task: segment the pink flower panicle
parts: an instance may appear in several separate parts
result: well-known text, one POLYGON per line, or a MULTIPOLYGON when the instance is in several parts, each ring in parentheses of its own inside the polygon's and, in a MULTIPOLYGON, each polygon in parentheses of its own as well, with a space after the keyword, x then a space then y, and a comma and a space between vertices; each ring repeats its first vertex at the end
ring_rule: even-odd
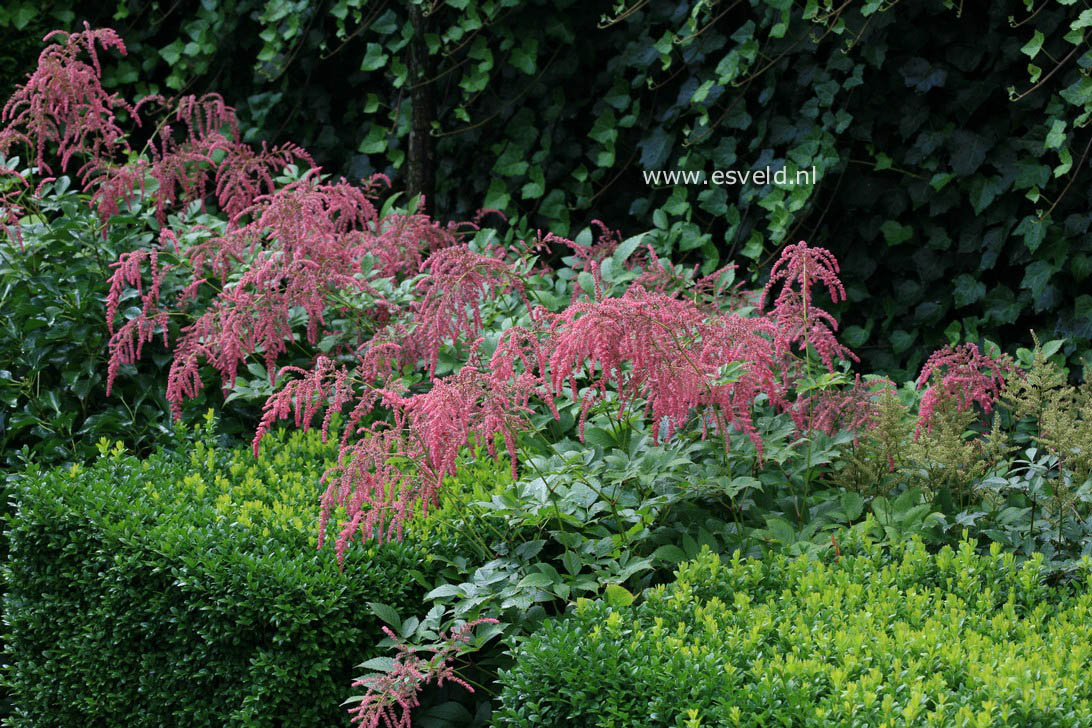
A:
POLYGON ((786 247, 772 269, 770 278, 759 300, 759 310, 763 310, 771 290, 781 281, 782 285, 769 314, 776 326, 775 342, 785 359, 785 372, 788 379, 800 375, 800 365, 791 361, 790 353, 794 347, 812 347, 830 372, 835 371, 835 359, 860 360, 853 352, 836 340, 837 321, 831 314, 813 303, 812 288, 817 282, 824 285, 834 303, 845 300, 846 294, 838 275, 840 269, 834 255, 826 248, 810 247, 802 240, 797 244, 786 247))
POLYGON ((276 376, 281 377, 291 373, 299 374, 301 378, 289 380, 282 389, 268 398, 263 408, 263 415, 252 442, 252 446, 255 457, 259 454, 261 440, 277 421, 287 419, 294 414, 295 426, 307 432, 317 414, 325 407, 327 411, 322 423, 322 439, 325 443, 328 439, 332 419, 353 397, 349 371, 344 367, 337 367, 332 360, 320 355, 310 371, 295 367, 283 367, 276 376))
POLYGON ((858 373, 852 385, 844 389, 832 389, 799 397, 793 404, 790 413, 799 432, 820 431, 832 436, 840 430, 854 433, 855 441, 859 434, 873 429, 877 423, 879 401, 886 391, 895 391, 896 385, 887 378, 864 381, 858 373))
MULTIPOLYGON (((454 474, 458 450, 472 439, 484 444, 495 455, 495 437, 502 437, 514 470, 516 461, 515 434, 527 427, 528 393, 520 388, 519 381, 498 386, 487 374, 467 365, 455 375, 436 380, 429 391, 408 396, 389 390, 366 390, 360 401, 366 410, 380 404, 391 413, 391 422, 355 429, 361 415, 354 410, 348 430, 361 437, 354 442, 343 441, 339 463, 324 474, 327 489, 322 502, 320 545, 324 542, 329 516, 340 505, 347 512, 336 546, 341 559, 353 535, 381 540, 400 539, 404 523, 419 508, 423 513, 438 502, 443 477, 454 474)), ((305 392, 304 405, 320 388, 301 384, 294 392, 305 392)), ((275 404, 267 404, 267 408, 280 407, 278 416, 290 410, 282 398, 275 404)), ((337 392, 327 389, 317 395, 337 402, 337 392)), ((298 413, 302 402, 297 398, 292 405, 298 413)))
POLYGON ((376 259, 377 265, 376 271, 380 276, 389 277, 413 274, 420 270, 427 257, 438 250, 456 245, 456 239, 449 229, 445 228, 424 214, 392 214, 377 223, 375 231, 364 232, 363 248, 376 259))
POLYGON ((821 282, 826 288, 834 303, 845 300, 846 294, 843 286, 838 276, 840 269, 836 259, 829 250, 819 247, 809 247, 806 242, 800 240, 799 244, 787 246, 774 266, 758 307, 763 308, 767 296, 777 281, 783 281, 783 287, 774 304, 775 309, 779 306, 783 297, 788 296, 794 285, 798 283, 805 311, 810 309, 812 300, 811 289, 816 282, 821 282))
MULTIPOLYGON (((354 276, 366 241, 361 232, 376 221, 376 209, 359 190, 346 184, 318 185, 306 178, 258 200, 250 209, 253 221, 190 248, 187 252, 197 283, 207 265, 224 285, 230 272, 242 261, 249 260, 250 265, 237 281, 225 287, 209 309, 180 332, 169 376, 167 398, 176 417, 180 416, 182 401, 200 391, 199 367, 204 360, 219 371, 224 387, 233 386, 238 368, 253 353, 262 351, 271 379, 277 368, 277 360, 295 340, 291 322, 292 311, 300 307, 307 315, 307 340, 315 345, 324 329, 330 294, 338 290, 366 290, 368 284, 354 276)), ((114 287, 135 282, 115 272, 114 287)), ((119 295, 112 290, 111 301, 119 295)))
POLYGON ((526 297, 523 281, 510 264, 500 259, 474 252, 464 245, 438 249, 421 265, 421 272, 428 274, 417 285, 418 299, 411 305, 415 323, 414 338, 420 354, 427 364, 429 377, 434 376, 441 348, 447 343, 454 344, 477 337, 483 329, 481 306, 483 301, 513 292, 519 294, 527 308, 532 308, 526 297))
POLYGON ((525 407, 532 396, 537 396, 545 402, 556 419, 560 420, 560 414, 557 408, 553 391, 548 383, 549 361, 554 340, 541 325, 552 316, 540 307, 532 311, 532 321, 539 325, 537 330, 520 327, 512 327, 503 331, 489 363, 490 375, 494 388, 514 384, 520 392, 520 400, 525 407))
POLYGON ((422 648, 406 644, 384 625, 383 630, 394 644, 396 651, 393 668, 386 673, 364 677, 353 682, 352 687, 363 687, 368 690, 360 703, 349 709, 351 721, 361 728, 410 728, 412 711, 420 706, 418 695, 424 684, 433 683, 442 686, 444 682, 453 682, 474 693, 472 686, 457 675, 451 662, 453 658, 465 652, 474 629, 481 624, 498 624, 498 619, 482 618, 453 628, 446 636, 442 635, 437 645, 422 648), (432 653, 427 660, 419 656, 423 651, 432 653))
POLYGON ((183 124, 186 130, 185 139, 191 141, 229 139, 237 139, 241 137, 234 107, 227 105, 219 94, 211 93, 199 97, 191 95, 180 98, 175 105, 174 112, 175 121, 183 124))
POLYGON ((215 177, 217 197, 220 207, 232 222, 247 211, 262 194, 271 195, 276 189, 273 176, 289 165, 298 162, 306 164, 308 168, 315 168, 314 161, 306 151, 294 144, 285 144, 269 149, 263 141, 260 151, 240 142, 235 142, 227 145, 227 156, 217 168, 215 177))
POLYGON ((37 69, 10 97, 0 113, 0 121, 6 125, 0 132, 0 152, 8 154, 14 144, 24 144, 32 149, 36 165, 41 173, 52 174, 46 155, 47 145, 56 144, 62 170, 67 169, 74 155, 87 155, 96 159, 111 156, 118 150, 128 150, 126 136, 117 123, 115 110, 133 111, 132 107, 115 94, 107 94, 101 84, 101 71, 96 48, 113 49, 125 56, 126 48, 117 33, 110 29, 93 29, 85 22, 85 31, 67 34, 57 30, 44 38, 45 43, 58 36, 64 36, 63 43, 49 45, 41 52, 37 69), (88 55, 90 63, 80 58, 88 55))
POLYGON ((770 322, 760 318, 746 318, 731 314, 707 317, 694 303, 634 288, 621 298, 574 304, 558 317, 554 334, 556 339, 549 363, 552 394, 559 395, 567 384, 573 398, 581 401, 580 437, 590 408, 612 387, 624 407, 640 398, 646 402, 646 415, 668 424, 668 435, 683 426, 695 407, 703 412, 703 424, 712 423, 725 437, 730 424, 747 433, 760 451, 762 446, 750 416, 755 396, 765 392, 776 405, 788 406, 774 371, 777 360, 773 347, 770 322), (720 366, 730 362, 743 362, 744 373, 733 381, 719 381, 720 366), (578 374, 592 382, 583 395, 578 392, 578 374))
MULTIPOLYGON (((856 354, 840 343, 836 338, 837 321, 830 313, 816 306, 806 310, 801 292, 788 290, 779 295, 777 307, 768 314, 776 324, 775 341, 778 349, 787 357, 793 347, 806 345, 815 351, 830 372, 836 371, 835 359, 859 360, 856 354)), ((796 365, 786 362, 787 373, 794 375, 798 373, 796 365)))
POLYGON ((989 414, 1004 388, 1006 375, 1016 367, 1007 355, 996 358, 980 352, 976 344, 968 343, 959 346, 953 345, 936 350, 927 360, 917 381, 918 390, 932 383, 922 398, 915 438, 919 437, 922 427, 929 428, 937 406, 944 399, 954 400, 957 411, 964 412, 977 403, 985 414, 989 414))
MULTIPOLYGON (((108 343, 109 359, 107 377, 107 397, 111 393, 113 384, 122 364, 133 364, 140 358, 144 344, 153 340, 156 333, 161 334, 164 347, 169 347, 168 312, 159 307, 160 296, 163 280, 170 266, 160 266, 159 249, 139 250, 123 254, 117 263, 112 264, 114 271, 110 279, 110 287, 106 301, 106 322, 111 337, 108 343), (123 289, 127 286, 135 286, 141 298, 141 311, 137 316, 127 321, 119 328, 115 329, 117 312, 123 289), (144 291, 142 267, 146 260, 149 264, 151 279, 148 291, 144 291)), ((169 243, 177 247, 177 239, 171 230, 163 229, 160 235, 160 248, 169 243)))
POLYGON ((168 209, 199 200, 203 202, 217 166, 211 155, 218 150, 226 155, 224 164, 231 164, 231 138, 238 136, 238 128, 233 109, 225 104, 218 94, 208 94, 199 98, 191 95, 172 101, 158 95, 145 97, 133 109, 134 118, 140 119, 139 112, 151 106, 166 108, 168 117, 159 124, 155 137, 150 142, 150 159, 141 158, 122 165, 115 164, 107 157, 92 158, 79 172, 85 189, 94 190, 91 203, 104 221, 119 212, 119 201, 130 203, 135 199, 146 197, 146 178, 151 177, 156 183, 155 199, 157 220, 164 225, 168 209), (180 124, 185 133, 179 139, 174 128, 180 124))

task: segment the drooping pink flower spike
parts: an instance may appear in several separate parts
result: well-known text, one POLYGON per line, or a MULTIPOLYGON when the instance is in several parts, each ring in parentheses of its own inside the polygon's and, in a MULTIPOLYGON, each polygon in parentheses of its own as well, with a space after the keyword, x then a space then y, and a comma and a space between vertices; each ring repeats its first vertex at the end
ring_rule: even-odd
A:
POLYGON ((915 439, 920 435, 922 427, 929 428, 937 405, 942 399, 949 398, 954 400, 957 411, 964 412, 976 403, 981 406, 985 414, 989 414, 1005 386, 1005 375, 1013 370, 1015 366, 1009 357, 1003 355, 996 358, 981 352, 975 344, 967 343, 959 346, 952 345, 934 351, 925 364, 917 381, 918 390, 934 382, 924 395, 921 404, 915 439))
POLYGON ((841 358, 860 361, 855 354, 837 340, 835 333, 838 327, 837 322, 830 313, 814 305, 811 288, 817 283, 823 283, 834 303, 846 300, 845 289, 838 276, 840 269, 835 256, 826 248, 810 247, 802 240, 797 244, 786 247, 773 269, 759 302, 759 311, 764 308, 770 290, 779 282, 783 284, 776 298, 770 315, 776 323, 776 345, 787 356, 793 345, 800 344, 811 347, 820 357, 830 372, 835 371, 835 359, 841 358))
POLYGON ((845 289, 839 278, 840 269, 836 258, 828 249, 820 247, 809 247, 804 240, 794 245, 787 246, 773 267, 760 301, 759 308, 764 308, 766 297, 775 284, 779 281, 785 282, 774 304, 775 309, 782 303, 782 299, 790 295, 794 283, 799 283, 805 312, 811 307, 811 288, 817 282, 823 283, 831 297, 832 302, 837 303, 846 299, 845 289))
POLYGON ((37 70, 10 97, 0 113, 0 121, 5 125, 0 131, 0 153, 8 154, 14 145, 22 143, 31 148, 36 166, 41 174, 53 174, 46 155, 46 146, 55 143, 63 172, 77 154, 101 159, 128 148, 127 137, 117 124, 115 110, 123 110, 132 115, 133 108, 116 94, 108 94, 101 85, 101 71, 96 46, 126 54, 126 48, 117 33, 110 29, 93 29, 85 22, 85 31, 66 34, 61 31, 50 32, 43 40, 47 42, 59 36, 64 36, 62 44, 50 44, 40 54, 37 70), (85 53, 90 59, 90 63, 80 59, 85 53))

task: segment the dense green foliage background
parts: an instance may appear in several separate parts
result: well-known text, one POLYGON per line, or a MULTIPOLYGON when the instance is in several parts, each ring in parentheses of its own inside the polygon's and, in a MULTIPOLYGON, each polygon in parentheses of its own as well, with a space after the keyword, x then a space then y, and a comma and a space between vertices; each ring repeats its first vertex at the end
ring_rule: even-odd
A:
POLYGON ((803 238, 830 248, 845 265, 850 299, 841 315, 848 344, 862 351, 871 367, 912 374, 926 353, 947 340, 1025 341, 1030 327, 1049 338, 1066 337, 1070 363, 1086 358, 1092 333, 1092 298, 1083 289, 1092 268, 1088 186, 1080 176, 1086 166, 1090 54, 1083 36, 1092 16, 1068 0, 953 7, 951 0, 885 4, 752 0, 747 3, 617 3, 606 16, 599 5, 559 0, 336 1, 36 3, 7 4, 0 13, 6 90, 31 66, 42 28, 111 25, 127 40, 131 54, 108 64, 105 83, 157 92, 218 90, 238 109, 251 139, 300 142, 329 170, 354 176, 386 171, 400 188, 429 191, 430 209, 442 219, 465 218, 481 207, 500 208, 520 233, 539 228, 572 235, 595 217, 628 234, 655 228, 655 244, 711 266, 718 259, 746 263, 758 276, 781 244, 803 238), (779 168, 818 170, 815 186, 649 186, 641 171, 779 168), (417 157, 411 149, 414 124, 430 132, 417 157), (410 174, 418 157, 424 173, 410 174))
MULTIPOLYGON (((187 407, 221 406, 222 429, 196 438, 168 424, 162 395, 169 354, 159 349, 123 369, 116 396, 104 396, 106 279, 118 255, 149 247, 163 225, 146 202, 132 202, 105 227, 63 175, 19 199, 22 239, 0 241, 0 453, 6 491, 5 641, 11 722, 126 715, 131 724, 306 724, 336 720, 354 662, 378 683, 404 667, 412 651, 383 655, 403 640, 421 647, 462 619, 491 622, 470 652, 499 636, 468 674, 486 690, 473 696, 451 686, 425 693, 420 725, 483 724, 487 719, 548 724, 578 716, 627 723, 649 711, 645 695, 666 695, 658 711, 692 727, 702 719, 663 688, 737 650, 721 639, 758 626, 778 632, 774 647, 790 653, 844 616, 826 607, 856 600, 859 630, 838 651, 917 661, 920 653, 884 653, 882 613, 951 629, 954 645, 966 620, 1026 636, 1053 710, 1042 722, 1088 723, 1087 686, 1064 675, 1084 672, 1088 650, 1069 664, 1059 648, 1089 611, 1087 595, 1069 600, 1069 581, 1086 578, 1092 552, 1092 384, 1070 390, 1059 364, 1092 363, 1088 165, 1092 12, 1066 0, 955 7, 953 2, 618 2, 606 8, 562 0, 82 2, 14 2, 0 9, 0 91, 16 86, 48 29, 115 26, 131 52, 103 54, 105 84, 130 96, 219 92, 238 109, 243 138, 254 144, 302 143, 333 174, 391 176, 393 191, 374 223, 388 252, 403 241, 381 220, 419 192, 438 221, 470 220, 481 207, 499 211, 462 247, 435 250, 420 227, 409 227, 436 267, 414 261, 340 304, 327 332, 285 356, 299 368, 268 410, 270 422, 325 399, 317 350, 349 362, 389 315, 385 294, 413 313, 402 340, 446 329, 393 380, 413 395, 384 402, 402 434, 351 456, 429 476, 439 494, 400 545, 351 547, 343 574, 328 551, 314 552, 319 479, 336 447, 278 433, 261 459, 226 446, 257 422, 257 407, 274 391, 268 345, 246 340, 245 374, 219 391, 205 366, 206 393, 187 407), (499 350, 503 332, 532 325, 528 292, 574 324, 601 310, 641 309, 621 294, 640 278, 665 289, 629 321, 677 332, 664 303, 689 301, 731 306, 754 348, 804 322, 761 387, 745 391, 747 419, 713 434, 690 405, 680 408, 680 431, 646 416, 660 396, 686 380, 711 391, 763 375, 719 349, 691 380, 674 371, 644 391, 646 417, 622 384, 622 369, 643 377, 659 363, 590 346, 578 326, 554 326, 580 365, 618 371, 618 392, 591 404, 574 390, 553 417, 538 411, 509 443, 512 468, 465 447, 476 416, 501 402, 496 382, 462 360, 460 336, 481 334, 485 353, 499 350), (692 601, 688 579, 737 548, 750 566, 731 565, 731 576, 768 569, 770 603, 799 590, 780 625, 729 585, 692 601), (794 304, 818 281, 838 292, 837 257, 849 300, 831 309, 863 373, 889 373, 902 387, 839 372, 812 333, 835 320, 794 304), (758 169, 816 170, 815 185, 648 185, 644 172, 758 169), (781 259, 804 290, 760 331, 750 297, 787 243, 809 240, 781 259), (576 239, 549 252, 554 272, 532 268, 530 244, 502 266, 493 247, 542 230, 576 239), (594 648, 592 666, 626 674, 604 705, 588 703, 587 675, 554 668, 594 648), (962 340, 982 345, 944 353, 925 394, 912 381, 931 349, 962 340), (638 633, 661 628, 655 617, 683 624, 673 655, 638 633), (414 438, 460 458, 444 482, 428 448, 395 449, 414 438), (889 589, 863 593, 898 568, 871 541, 884 541, 909 570, 889 589), (460 287, 489 262, 497 274, 471 295, 460 287), (1017 356, 1004 397, 993 397, 1009 364, 990 338, 1017 356), (947 612, 907 611, 926 589, 947 612), (699 275, 729 261, 744 268, 711 282, 699 275), (777 375, 797 399, 778 403, 777 375), (671 568, 696 558, 670 588, 671 568), (1059 614, 1059 632, 1033 632, 1059 614), (193 705, 194 685, 216 697, 193 705), (398 634, 379 642, 381 622, 398 634)), ((804 720, 820 692, 762 692, 770 674, 837 686, 849 674, 809 661, 766 663, 757 645, 748 717, 775 702, 804 720)), ((960 687, 1011 654, 1010 645, 971 638, 976 659, 927 657, 960 687)), ((1016 698, 995 680, 976 692, 952 691, 951 702, 981 724, 1016 698)), ((228 225, 212 196, 193 201, 181 248, 228 225)), ((841 707, 875 709, 880 672, 867 671, 841 707)), ((276 272, 276 238, 260 223, 269 258, 238 259, 240 270, 276 272)), ((896 684, 876 709, 914 711, 923 703, 896 684)), ((657 349, 665 360, 706 340, 703 332, 657 349)), ((120 297, 119 316, 140 318, 139 286, 120 297)), ((224 279, 191 302, 198 313, 222 300, 224 279)), ((176 268, 162 280, 166 298, 177 301, 185 275, 176 268)), ((174 312, 165 327, 176 346, 191 312, 174 312)), ((350 517, 349 482, 343 481, 334 522, 350 517)), ((283 276, 261 291, 278 294, 306 276, 283 276)), ((300 330, 311 310, 298 305, 287 325, 300 330)), ((397 486, 415 503, 412 478, 397 486)), ((350 242, 341 230, 319 243, 350 242)))

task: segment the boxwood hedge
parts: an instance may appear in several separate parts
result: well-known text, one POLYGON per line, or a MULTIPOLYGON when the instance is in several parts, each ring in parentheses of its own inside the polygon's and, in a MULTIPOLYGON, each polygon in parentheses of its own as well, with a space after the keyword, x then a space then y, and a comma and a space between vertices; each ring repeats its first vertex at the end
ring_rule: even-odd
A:
POLYGON ((494 714, 494 725, 514 726, 1092 726, 1092 639, 1092 582, 1048 587, 1042 582, 1038 560, 1016 566, 1011 554, 976 555, 970 543, 931 555, 916 541, 887 550, 866 544, 830 564, 801 559, 723 560, 708 551, 679 569, 675 583, 649 589, 640 606, 613 607, 603 601, 581 603, 565 618, 548 622, 514 650, 515 666, 502 674, 501 708, 494 714))
POLYGON ((209 426, 142 461, 111 448, 92 466, 30 472, 14 486, 5 604, 10 666, 6 672, 13 698, 12 725, 209 726, 325 726, 349 724, 342 703, 360 662, 376 655, 381 625, 367 607, 369 601, 389 604, 406 614, 421 611, 420 598, 434 570, 429 549, 419 541, 351 547, 342 573, 331 548, 316 549, 319 477, 337 449, 312 434, 274 435, 257 460, 246 450, 217 448, 209 426))

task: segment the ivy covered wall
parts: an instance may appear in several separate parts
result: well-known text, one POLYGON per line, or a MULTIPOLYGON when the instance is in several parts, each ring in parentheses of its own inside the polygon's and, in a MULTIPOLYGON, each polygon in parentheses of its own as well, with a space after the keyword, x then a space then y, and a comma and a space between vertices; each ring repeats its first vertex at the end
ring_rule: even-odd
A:
POLYGON ((302 143, 332 173, 358 176, 385 171, 398 189, 426 193, 429 209, 441 218, 466 218, 482 207, 499 209, 519 234, 540 229, 573 236, 596 218, 628 235, 654 229, 648 240, 662 251, 684 252, 707 269, 731 259, 759 281, 782 245, 801 239, 828 247, 844 263, 849 299, 840 315, 847 344, 862 352, 870 365, 899 375, 917 369, 923 353, 948 340, 1027 342, 1029 329, 1069 340, 1063 352, 1072 366, 1089 358, 1092 324, 1089 158, 1092 54, 1086 37, 1092 13, 1071 0, 984 3, 778 0, 586 3, 573 0, 244 0, 77 2, 16 0, 0 8, 0 84, 14 85, 13 69, 30 70, 43 28, 110 25, 126 37, 130 54, 107 69, 107 83, 166 93, 220 92, 238 109, 251 137, 302 143), (767 169, 815 170, 809 184, 711 184, 712 171, 767 169), (701 171, 710 184, 650 184, 643 173, 664 170, 701 171))

